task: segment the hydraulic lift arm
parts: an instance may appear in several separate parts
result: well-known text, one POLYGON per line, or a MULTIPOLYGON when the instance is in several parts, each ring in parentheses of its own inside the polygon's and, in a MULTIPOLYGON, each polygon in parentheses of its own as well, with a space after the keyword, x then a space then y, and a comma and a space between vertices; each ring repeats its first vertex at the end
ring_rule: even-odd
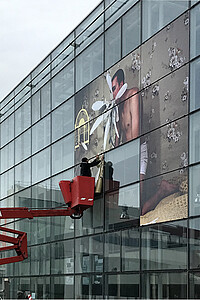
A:
MULTIPOLYGON (((44 209, 40 210, 35 209, 31 209, 24 207, 4 208, 0 208, 0 219, 8 219, 25 218, 32 219, 36 217, 64 216, 69 216, 72 218, 81 218, 83 214, 83 211, 92 206, 93 206, 95 181, 93 177, 89 177, 77 176, 71 181, 60 181, 59 184, 64 200, 67 205, 65 209, 44 209)), ((0 234, 0 241, 7 243, 14 244, 11 246, 0 247, 0 254, 2 251, 15 250, 17 255, 12 257, 0 258, 0 265, 15 262, 22 261, 28 257, 27 244, 27 234, 23 232, 1 226, 0 227, 0 231, 18 235, 16 237, 5 235, 0 234)))

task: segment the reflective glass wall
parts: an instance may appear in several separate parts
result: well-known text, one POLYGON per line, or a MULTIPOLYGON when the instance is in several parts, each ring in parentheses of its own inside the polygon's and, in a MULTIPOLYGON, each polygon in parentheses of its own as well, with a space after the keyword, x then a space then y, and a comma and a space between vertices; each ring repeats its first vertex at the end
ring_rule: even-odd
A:
POLYGON ((28 259, 16 264, 5 265, 1 267, 2 286, 5 278, 9 278, 10 298, 24 297, 29 293, 36 299, 75 299, 82 298, 99 299, 138 298, 149 299, 200 298, 199 234, 200 202, 200 128, 199 124, 200 104, 199 95, 200 61, 200 1, 180 0, 159 1, 149 0, 104 0, 0 103, 1 114, 0 155, 0 207, 27 207, 31 209, 62 208, 64 203, 58 184, 60 180, 69 180, 80 174, 80 160, 85 156, 93 160, 98 153, 105 156, 100 168, 94 167, 92 173, 98 184, 93 207, 86 210, 82 218, 76 221, 67 216, 1 221, 2 226, 28 232, 28 259))

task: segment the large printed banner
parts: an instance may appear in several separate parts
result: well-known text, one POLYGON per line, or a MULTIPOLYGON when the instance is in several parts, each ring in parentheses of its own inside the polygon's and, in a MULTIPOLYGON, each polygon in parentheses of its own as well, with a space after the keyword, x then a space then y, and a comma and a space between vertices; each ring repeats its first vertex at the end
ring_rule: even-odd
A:
MULTIPOLYGON (((187 217, 188 203, 188 177, 187 173, 188 155, 188 118, 184 117, 188 112, 188 96, 189 69, 187 64, 189 57, 189 15, 184 14, 114 66, 75 95, 75 163, 79 163, 83 157, 91 158, 95 156, 140 136, 140 224, 143 225, 179 219, 187 217)), ((120 202, 121 207, 124 204, 120 202)))

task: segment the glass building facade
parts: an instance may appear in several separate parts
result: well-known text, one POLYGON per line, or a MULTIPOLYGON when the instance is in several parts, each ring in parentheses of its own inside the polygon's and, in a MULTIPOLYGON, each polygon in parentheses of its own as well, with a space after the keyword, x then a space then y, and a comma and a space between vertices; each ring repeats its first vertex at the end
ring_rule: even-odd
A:
MULTIPOLYGON (((86 156, 91 160, 99 153, 104 155, 103 188, 96 194, 93 207, 85 211, 82 219, 74 220, 68 216, 14 220, 1 220, 1 225, 28 233, 28 258, 22 262, 0 266, 2 291, 7 278, 9 283, 9 298, 16 299, 21 293, 28 292, 36 299, 175 299, 200 299, 200 96, 200 0, 104 0, 0 103, 0 207, 24 207, 39 209, 63 207, 64 201, 58 184, 60 180, 70 180, 79 174, 81 157, 86 156)), ((98 179, 98 168, 93 167, 93 174, 98 179)))

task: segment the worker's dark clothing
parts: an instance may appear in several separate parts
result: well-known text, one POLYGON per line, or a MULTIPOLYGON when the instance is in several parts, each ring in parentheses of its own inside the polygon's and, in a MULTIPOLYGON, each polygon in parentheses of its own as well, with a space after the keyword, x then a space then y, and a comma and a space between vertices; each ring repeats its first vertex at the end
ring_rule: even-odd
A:
POLYGON ((80 175, 82 176, 86 176, 91 177, 91 172, 90 168, 94 166, 97 166, 100 162, 100 160, 96 159, 90 163, 86 162, 81 162, 80 166, 81 168, 80 175))

